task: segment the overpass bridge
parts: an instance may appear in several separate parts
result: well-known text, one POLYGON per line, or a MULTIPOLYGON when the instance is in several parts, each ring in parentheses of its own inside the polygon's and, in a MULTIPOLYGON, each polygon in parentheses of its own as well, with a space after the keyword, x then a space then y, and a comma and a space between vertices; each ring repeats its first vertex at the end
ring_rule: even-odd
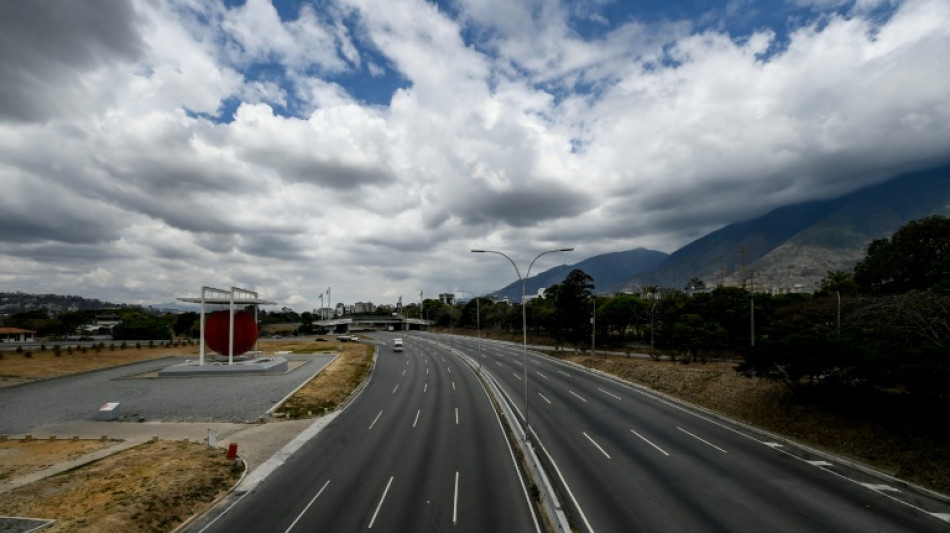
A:
POLYGON ((424 319, 400 317, 365 315, 314 321, 313 325, 322 329, 327 333, 346 333, 354 329, 377 329, 398 331, 419 330, 427 330, 432 322, 424 319))

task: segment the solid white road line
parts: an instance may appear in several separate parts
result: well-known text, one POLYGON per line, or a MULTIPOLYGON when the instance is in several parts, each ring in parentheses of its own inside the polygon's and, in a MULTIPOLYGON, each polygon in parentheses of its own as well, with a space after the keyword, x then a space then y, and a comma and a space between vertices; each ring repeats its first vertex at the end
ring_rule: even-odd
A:
POLYGON ((379 511, 385 499, 391 484, 393 480, 394 476, 391 476, 385 488, 370 522, 367 528, 372 528, 379 511))
POLYGON ((587 403, 587 400, 577 394, 572 391, 569 390, 568 392, 584 402, 587 403))
POLYGON ((455 489, 454 493, 453 514, 453 524, 457 524, 457 512, 459 481, 459 474, 458 470, 455 474, 455 489))
POLYGON ((307 511, 312 505, 315 501, 322 493, 329 483, 330 482, 329 478, 326 482, 317 493, 310 501, 304 509, 295 519, 285 531, 285 533, 291 532, 291 530, 307 511))
POLYGON ((418 410, 412 426, 413 428, 416 427, 417 422, 421 412, 421 408, 420 410, 418 410))
POLYGON ((581 519, 584 523, 589 533, 594 533, 594 530, 570 488, 560 470, 557 464, 538 437, 536 433, 531 429, 536 441, 544 454, 546 456, 553 467, 562 485, 566 490, 569 497, 578 511, 581 519))
POLYGON ((900 490, 894 487, 887 485, 883 484, 863 483, 858 483, 872 490, 880 492, 881 491, 900 492, 900 490))
POLYGON ((727 453, 727 451, 707 441, 688 431, 678 426, 676 428, 683 432, 701 442, 718 450, 723 453, 727 453))
POLYGON ((630 429, 631 432, 638 437, 662 453, 667 456, 669 456, 669 453, 664 450, 641 435, 632 429, 630 429))
POLYGON ((609 459, 611 458, 609 454, 598 444, 585 432, 581 433, 599 450, 609 459))
POLYGON ((598 388, 598 390, 618 400, 622 400, 622 398, 608 391, 601 388, 598 388))
POLYGON ((375 417, 373 421, 368 428, 368 430, 371 430, 382 414, 384 412, 381 410, 377 416, 378 417, 375 417))
POLYGON ((538 395, 549 404, 553 403, 542 394, 539 392, 538 391, 538 395))

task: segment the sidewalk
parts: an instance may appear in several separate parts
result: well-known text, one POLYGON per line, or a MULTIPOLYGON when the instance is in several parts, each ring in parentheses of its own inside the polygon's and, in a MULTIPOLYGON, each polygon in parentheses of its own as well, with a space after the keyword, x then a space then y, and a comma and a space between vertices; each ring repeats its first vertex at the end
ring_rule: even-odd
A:
MULTIPOLYGON (((227 449, 232 442, 238 445, 238 454, 244 461, 250 474, 318 419, 303 419, 292 421, 272 421, 254 424, 218 423, 171 423, 149 422, 142 423, 86 421, 72 422, 40 428, 28 433, 36 440, 45 440, 51 437, 67 440, 77 436, 81 439, 99 440, 105 437, 109 440, 121 440, 116 445, 90 453, 60 464, 10 480, 0 485, 0 494, 39 480, 103 458, 156 438, 160 440, 183 440, 207 442, 210 430, 217 431, 218 448, 227 449)), ((7 435, 10 440, 22 439, 25 435, 7 435)))

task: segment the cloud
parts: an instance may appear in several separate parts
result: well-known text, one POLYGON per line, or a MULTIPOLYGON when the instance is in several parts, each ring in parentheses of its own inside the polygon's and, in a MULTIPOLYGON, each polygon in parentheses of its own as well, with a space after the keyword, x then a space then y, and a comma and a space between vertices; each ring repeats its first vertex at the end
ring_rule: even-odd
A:
POLYGON ((950 160, 950 79, 945 66, 950 45, 950 6, 938 0, 839 3, 820 0, 785 5, 776 15, 735 4, 707 12, 643 12, 621 2, 455 2, 447 10, 425 1, 338 0, 278 9, 261 0, 234 5, 185 0, 168 2, 7 2, 0 10, 0 241, 3 245, 0 290, 52 290, 116 301, 164 301, 205 284, 249 286, 283 302, 306 303, 331 284, 338 301, 386 301, 458 287, 479 292, 511 282, 511 265, 470 255, 470 248, 497 249, 528 260, 544 249, 576 246, 577 252, 546 259, 539 268, 642 245, 669 252, 712 229, 794 202, 835 196, 907 171, 950 160), (378 81, 386 104, 369 105, 357 97, 378 81))
POLYGON ((109 67, 115 62, 130 63, 140 58, 144 50, 144 43, 140 33, 141 20, 133 5, 125 2, 114 4, 105 1, 83 0, 64 2, 39 0, 28 2, 0 2, 0 120, 23 122, 43 121, 55 117, 75 115, 82 111, 72 105, 91 95, 85 84, 96 81, 96 72, 109 67))

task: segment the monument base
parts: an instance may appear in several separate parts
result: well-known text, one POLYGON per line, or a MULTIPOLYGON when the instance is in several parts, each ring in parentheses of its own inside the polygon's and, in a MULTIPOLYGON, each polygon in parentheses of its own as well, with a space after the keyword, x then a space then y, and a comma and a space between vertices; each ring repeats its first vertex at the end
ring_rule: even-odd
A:
POLYGON ((289 369, 287 359, 280 357, 259 358, 236 360, 230 365, 225 361, 212 361, 200 366, 196 361, 166 367, 158 372, 158 377, 185 377, 210 376, 266 375, 287 373, 289 369))

